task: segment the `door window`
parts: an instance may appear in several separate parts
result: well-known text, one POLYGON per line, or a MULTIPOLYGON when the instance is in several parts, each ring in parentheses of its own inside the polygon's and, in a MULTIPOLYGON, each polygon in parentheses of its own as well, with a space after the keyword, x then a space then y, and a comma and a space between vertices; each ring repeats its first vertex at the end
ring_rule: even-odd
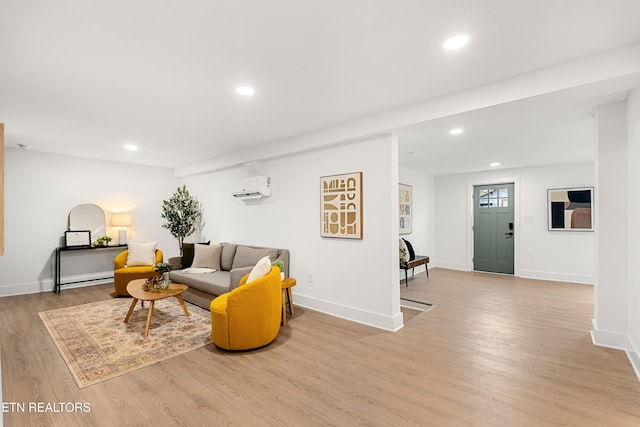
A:
POLYGON ((479 192, 479 208, 505 207, 509 207, 509 189, 507 188, 494 189, 488 188, 490 189, 481 189, 479 192))

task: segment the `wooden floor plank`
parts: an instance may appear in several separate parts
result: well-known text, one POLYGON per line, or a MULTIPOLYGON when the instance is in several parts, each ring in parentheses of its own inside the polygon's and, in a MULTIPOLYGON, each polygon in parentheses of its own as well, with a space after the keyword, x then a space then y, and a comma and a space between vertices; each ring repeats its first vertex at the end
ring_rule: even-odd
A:
POLYGON ((427 313, 409 313, 410 319, 402 330, 391 333, 298 307, 273 344, 250 352, 227 352, 210 345, 80 390, 38 316, 38 312, 111 298, 112 285, 101 285, 77 289, 64 289, 60 295, 49 293, 0 298, 0 348, 2 352, 3 397, 5 402, 88 402, 89 413, 4 413, 4 426, 250 425, 255 426, 433 425, 442 426, 640 426, 640 384, 623 352, 592 346, 589 334, 593 309, 593 290, 592 286, 522 279, 506 276, 432 269, 429 278, 423 273, 400 285, 401 297, 435 304, 427 313))

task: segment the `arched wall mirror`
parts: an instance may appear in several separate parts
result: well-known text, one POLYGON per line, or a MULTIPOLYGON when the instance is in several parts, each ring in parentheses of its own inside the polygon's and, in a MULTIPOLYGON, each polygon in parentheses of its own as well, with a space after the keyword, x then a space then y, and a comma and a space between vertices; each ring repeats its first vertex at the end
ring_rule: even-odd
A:
POLYGON ((105 219, 105 215, 103 209, 94 204, 82 204, 75 207, 70 211, 68 221, 69 221, 68 228, 69 231, 74 231, 89 230, 91 233, 91 240, 94 241, 99 237, 106 234, 105 219))

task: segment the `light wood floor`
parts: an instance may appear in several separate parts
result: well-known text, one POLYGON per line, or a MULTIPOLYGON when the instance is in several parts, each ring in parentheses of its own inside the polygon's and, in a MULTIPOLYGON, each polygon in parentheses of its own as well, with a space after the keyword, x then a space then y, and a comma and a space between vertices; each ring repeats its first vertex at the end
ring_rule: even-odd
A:
POLYGON ((233 353, 208 346, 81 390, 77 386, 37 314, 41 311, 109 298, 112 286, 103 285, 52 293, 0 298, 0 347, 2 352, 3 402, 88 402, 90 413, 4 413, 4 426, 171 426, 237 425, 336 426, 366 425, 381 426, 429 425, 440 426, 640 426, 640 384, 623 352, 592 346, 589 335, 593 306, 593 290, 590 286, 518 279, 511 277, 433 269, 428 280, 422 273, 400 290, 403 297, 435 303, 436 308, 411 318, 400 332, 390 333, 296 307, 296 313, 271 346, 253 352, 233 353))

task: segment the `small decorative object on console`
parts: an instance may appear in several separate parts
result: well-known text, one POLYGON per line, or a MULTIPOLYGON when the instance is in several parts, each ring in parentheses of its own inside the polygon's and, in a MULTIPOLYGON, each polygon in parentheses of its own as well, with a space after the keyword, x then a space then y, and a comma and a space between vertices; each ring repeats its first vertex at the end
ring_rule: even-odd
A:
POLYGON ((98 246, 108 246, 112 239, 111 237, 107 235, 103 235, 103 236, 98 237, 95 243, 98 246))

